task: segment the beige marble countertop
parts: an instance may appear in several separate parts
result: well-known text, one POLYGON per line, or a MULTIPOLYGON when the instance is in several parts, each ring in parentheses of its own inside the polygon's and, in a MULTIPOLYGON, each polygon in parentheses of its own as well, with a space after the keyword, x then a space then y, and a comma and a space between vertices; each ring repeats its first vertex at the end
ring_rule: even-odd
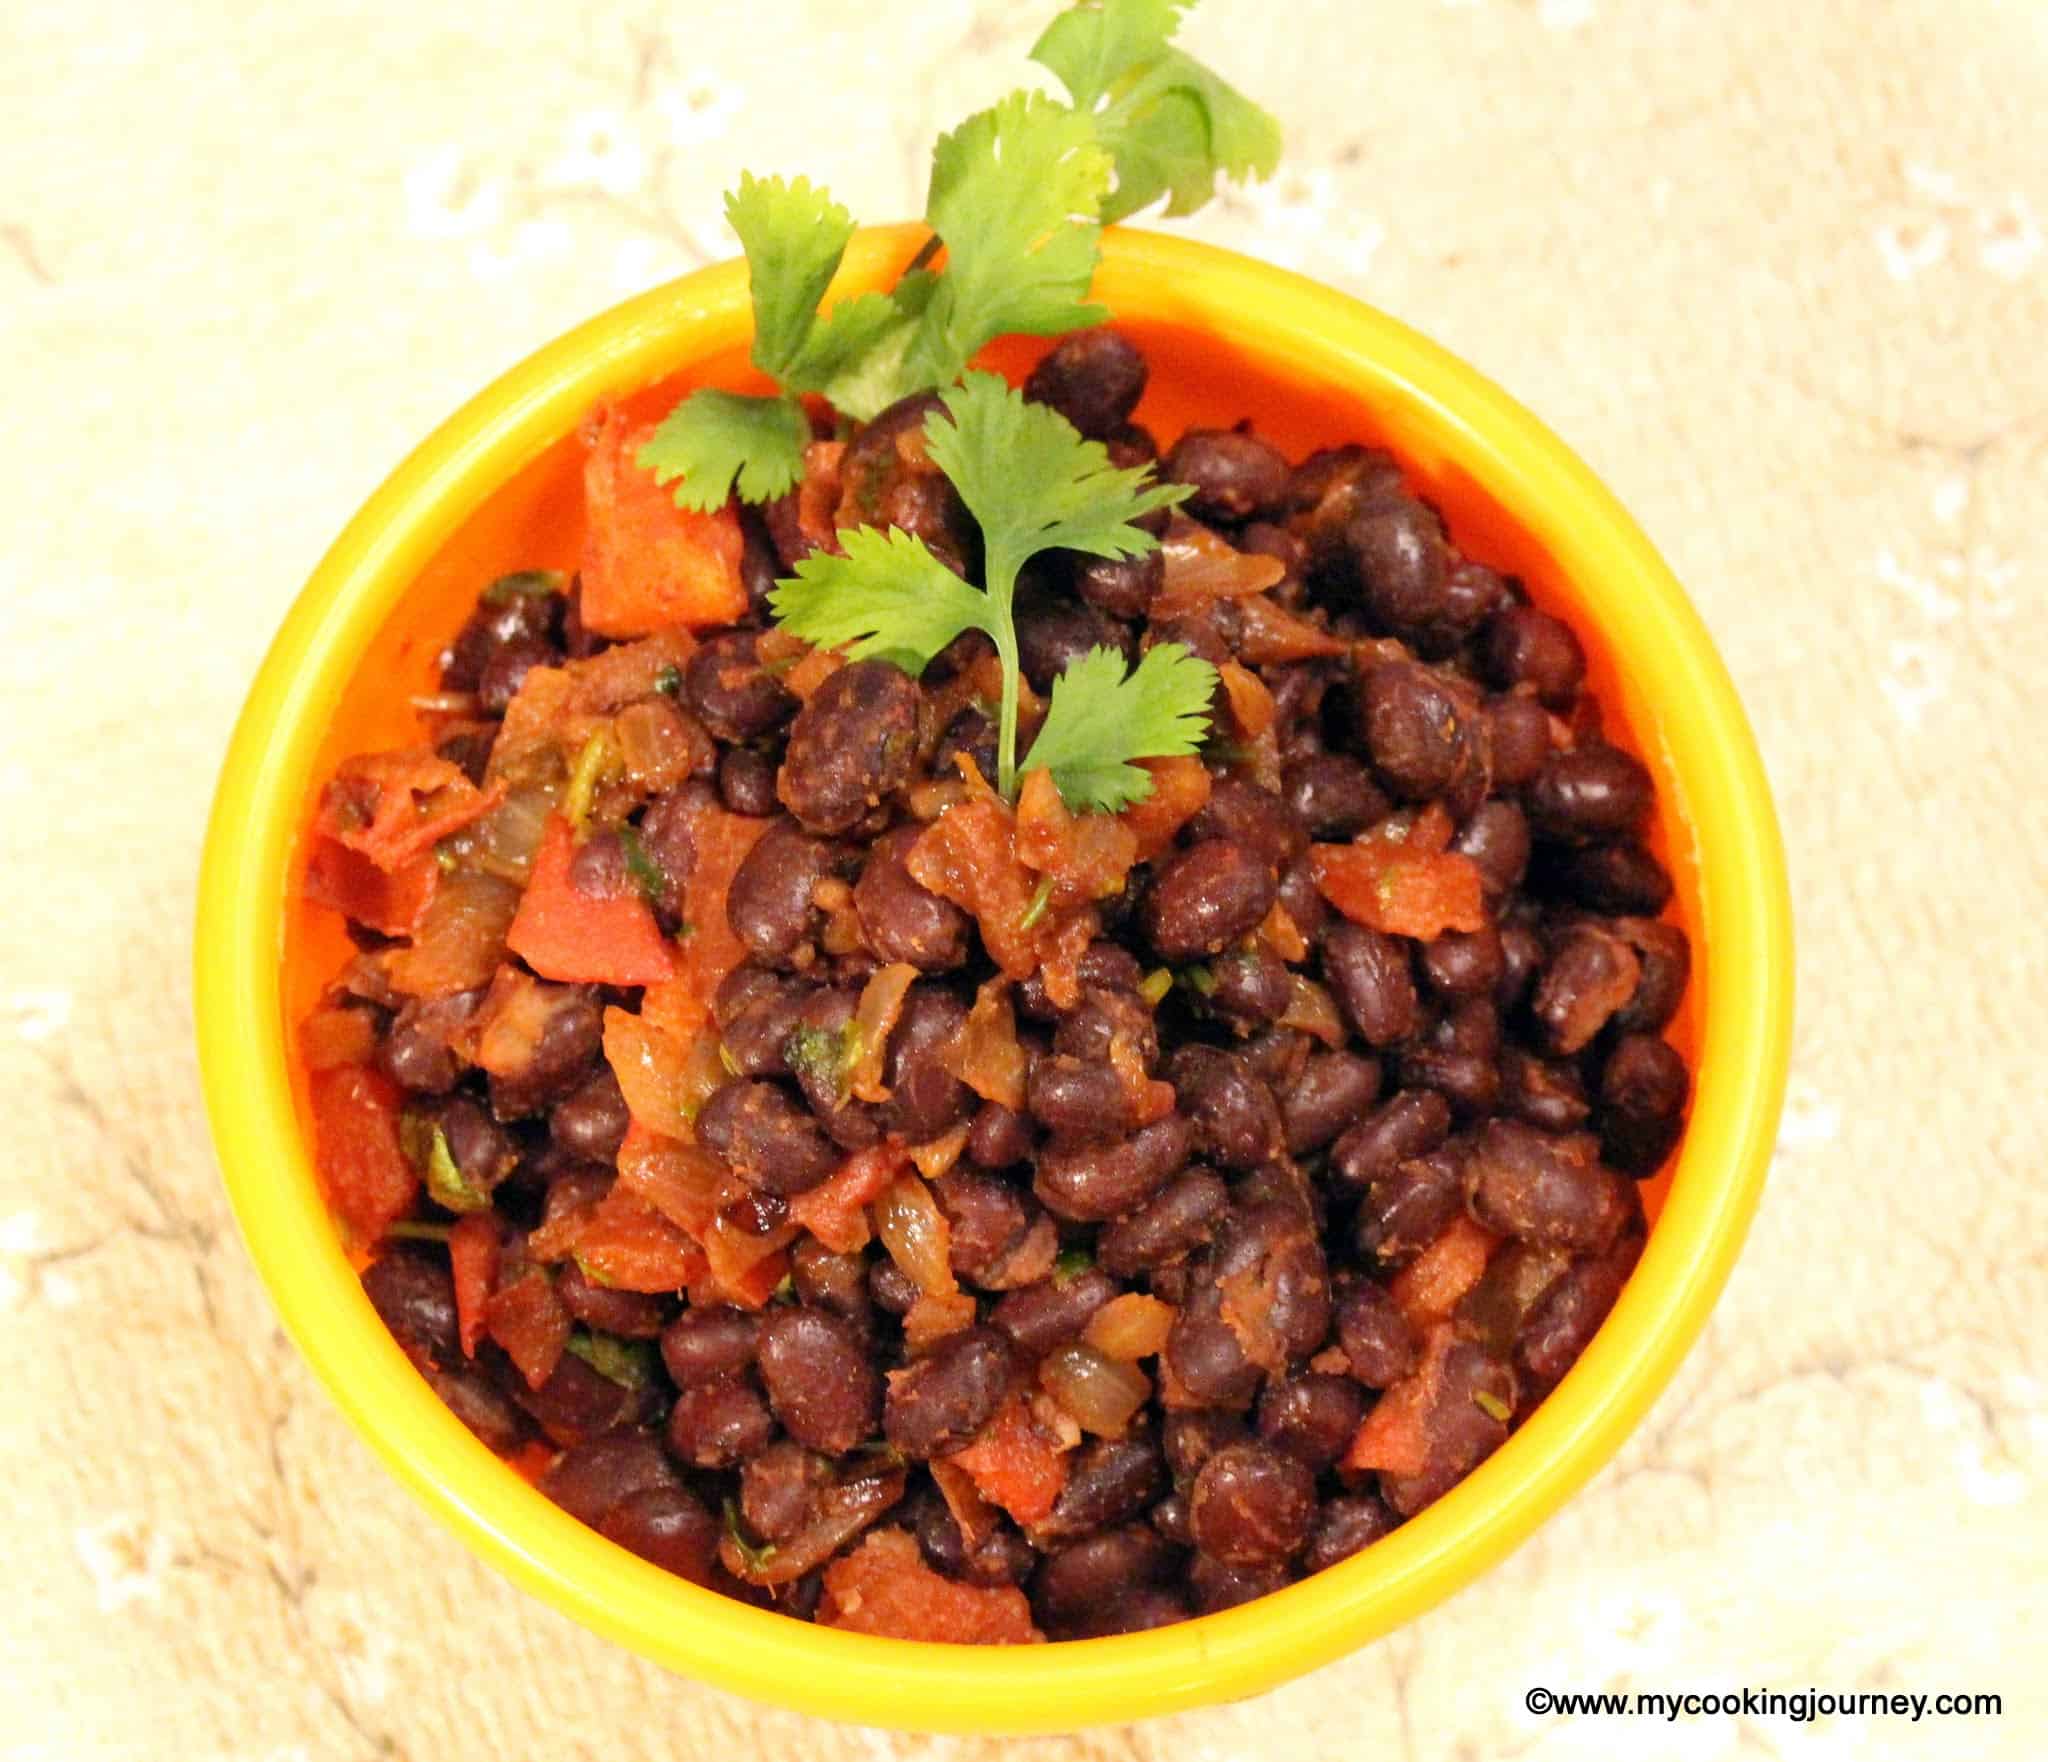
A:
MULTIPOLYGON (((1594 1485, 1508 1563, 1400 1635, 1253 1704, 1015 1749, 1045 1758, 2035 1757, 2048 1748, 2048 1354, 2047 819, 2040 702, 2048 667, 2048 11, 2012 0, 1209 0, 1191 35, 1290 120, 1289 169, 1195 229, 1352 289, 1433 333, 1506 383, 1583 451, 1662 545, 1721 641, 1780 790, 1799 908, 1801 1016, 1790 1104, 1764 1209, 1711 1327, 1651 1417, 1594 1485), (1661 1728, 1528 1717, 1533 1685, 1999 1689, 2003 1718, 1951 1725, 1704 1719, 1661 1728)), ((377 1469, 287 1347, 230 1225, 199 1110, 188 1027, 188 928, 204 808, 240 693, 295 589, 354 506, 413 441, 486 380, 582 315, 728 249, 717 198, 742 165, 818 172, 869 218, 914 212, 931 132, 1012 83, 1046 7, 1017 0, 751 0, 750 5, 14 0, 0 14, 0 704, 0 1088, 12 1120, 0 1166, 1 1760, 390 1758, 977 1757, 996 1746, 815 1726, 661 1674, 524 1597, 475 1561, 377 1469)))

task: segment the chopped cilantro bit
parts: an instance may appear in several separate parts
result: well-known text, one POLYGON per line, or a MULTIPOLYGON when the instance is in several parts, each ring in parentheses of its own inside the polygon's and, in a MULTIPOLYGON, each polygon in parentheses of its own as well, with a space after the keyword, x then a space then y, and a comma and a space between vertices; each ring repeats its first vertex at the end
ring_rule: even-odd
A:
POLYGON ((561 595, 567 590, 568 578, 564 571, 530 570, 516 572, 500 576, 487 586, 480 596, 481 602, 494 606, 502 606, 520 598, 561 595))
POLYGON ((388 1227, 386 1234, 389 1239, 446 1243, 452 1235, 454 1225, 446 1223, 423 1220, 401 1220, 388 1227))
POLYGON ((677 665, 670 663, 660 668, 655 675, 654 688, 660 694, 672 697, 678 695, 681 683, 681 671, 677 665))
POLYGON ((1481 1389, 1473 1392, 1471 1399, 1478 1408, 1496 1421, 1505 1423, 1510 1419, 1511 1410, 1507 1403, 1489 1391, 1481 1389))
POLYGON ((1181 970, 1179 977, 1181 983, 1205 998, 1213 994, 1217 987, 1217 982, 1211 969, 1204 965, 1194 965, 1181 970))
POLYGON ((579 835, 584 831, 597 791, 618 762, 616 749, 607 731, 601 728, 587 739, 574 764, 563 800, 563 810, 573 828, 579 835))
POLYGON ((1095 1259, 1088 1250, 1077 1248, 1070 1248, 1062 1251, 1056 1258, 1052 1276, 1056 1286, 1064 1286, 1093 1267, 1095 1259))
POLYGON ((757 1572, 765 1568, 774 1557, 777 1551, 774 1543, 756 1544, 749 1539, 742 1524, 736 1501, 728 1495, 722 1506, 726 1532, 745 1565, 750 1569, 757 1572))
POLYGON ((1017 927, 1021 932, 1036 926, 1044 916, 1049 907, 1053 886, 1053 877, 1049 874, 1041 878, 1028 903, 1025 911, 1019 919, 1017 927))
POLYGON ((625 822, 618 830, 627 871, 649 905, 659 907, 667 897, 668 881, 662 870, 647 854, 636 827, 625 822))
POLYGON ((718 1048, 719 1058, 722 1066, 731 1076, 738 1078, 744 1075, 743 1069, 728 1045, 721 1039, 718 1048))
POLYGON ((423 1114, 409 1111, 400 1118, 400 1147, 425 1180, 431 1198, 446 1209, 461 1214, 483 1210, 490 1204, 489 1191, 468 1180, 454 1159, 443 1128, 423 1114))
POLYGON ((654 1350, 651 1342, 625 1340, 612 1335, 578 1328, 571 1333, 565 1347, 608 1379, 625 1388, 637 1390, 647 1386, 653 1374, 654 1350))
POLYGON ((784 1056, 793 1073, 802 1080, 828 1089, 842 1105, 849 1095, 852 1068, 857 1059, 859 1035, 850 1021, 843 1030, 834 1030, 806 1025, 793 1030, 784 1043, 784 1056))
POLYGON ((442 873, 449 873, 454 871, 458 864, 459 858, 447 840, 441 840, 434 847, 434 855, 437 866, 442 873))

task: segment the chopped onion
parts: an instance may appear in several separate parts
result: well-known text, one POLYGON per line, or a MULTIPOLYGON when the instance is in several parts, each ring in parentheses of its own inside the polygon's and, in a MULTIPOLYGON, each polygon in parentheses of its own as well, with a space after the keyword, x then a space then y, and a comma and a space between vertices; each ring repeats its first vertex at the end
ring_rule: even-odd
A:
POLYGON ((1160 545, 1164 563, 1164 586, 1150 609, 1155 620, 1197 609, 1205 602, 1224 597, 1242 597, 1262 592, 1285 579, 1285 564, 1269 555, 1239 551, 1217 533, 1185 516, 1175 515, 1160 545))
POLYGON ((982 984, 965 1023, 940 1056, 945 1068, 982 1098, 1020 1112, 1025 1104, 1026 1057, 1018 1039, 1007 981, 1000 974, 982 984))
POLYGON ((1083 1333, 1083 1342, 1113 1361, 1127 1364, 1161 1352, 1177 1314, 1175 1307, 1143 1293, 1126 1293, 1108 1302, 1091 1317, 1083 1333))
POLYGON ((1280 1026, 1307 1033, 1333 1047, 1343 1047, 1346 1038, 1344 1026, 1333 999, 1325 988, 1295 972, 1289 975, 1289 1002, 1286 1010, 1279 1019, 1280 1026))
POLYGON ((866 981, 852 1023, 858 1053, 849 1072, 850 1093, 859 1100, 874 1103, 887 1102, 891 1093, 882 1080, 888 1042, 899 1017, 907 990, 918 977, 918 968, 900 961, 880 968, 866 981))
POLYGON ((1130 1420, 1152 1393, 1151 1381, 1132 1365, 1116 1362, 1089 1345, 1071 1342, 1048 1355, 1039 1366, 1039 1381, 1084 1430, 1105 1437, 1121 1437, 1130 1420))
POLYGON ((923 1180, 908 1173, 897 1180, 875 1204, 875 1231, 896 1264, 928 1295, 951 1295, 959 1289, 950 1265, 950 1224, 923 1180))
POLYGON ((479 824, 480 843, 476 856, 477 866, 496 877, 523 883, 528 879, 547 819, 554 808, 559 789, 528 786, 512 790, 479 824))

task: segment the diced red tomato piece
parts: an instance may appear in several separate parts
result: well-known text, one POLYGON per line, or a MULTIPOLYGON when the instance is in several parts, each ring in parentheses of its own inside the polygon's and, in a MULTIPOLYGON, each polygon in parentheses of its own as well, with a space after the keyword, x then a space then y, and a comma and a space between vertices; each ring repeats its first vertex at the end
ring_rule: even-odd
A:
POLYGON ((788 1221, 808 1231, 835 1253, 852 1253, 864 1248, 871 1236, 865 1209, 888 1190, 909 1159, 904 1147, 892 1139, 853 1154, 824 1182, 791 1200, 788 1221))
POLYGON ((573 1251, 577 1260, 588 1276, 605 1285, 625 1291, 664 1294, 678 1291, 706 1269, 706 1255, 689 1236, 637 1195, 615 1186, 584 1220, 573 1251))
POLYGON ((1043 1520, 1051 1512, 1067 1480, 1068 1458, 1036 1425, 1024 1401, 1013 1397, 969 1444, 946 1459, 968 1473, 982 1496, 1025 1525, 1043 1520))
POLYGON ((1481 873, 1472 859, 1435 844, 1436 822, 1418 819, 1412 827, 1396 824, 1372 830, 1350 845, 1316 845, 1311 852, 1314 880, 1324 896, 1350 919, 1384 933, 1431 941, 1448 929, 1470 933, 1484 928, 1486 920, 1481 873))
POLYGON ((652 985, 674 977, 676 960, 644 899, 634 892, 594 898, 573 884, 574 836, 566 819, 556 814, 547 823, 527 888, 506 937, 507 945, 542 976, 560 981, 628 986, 652 985))
POLYGON ((1419 1475, 1428 1464, 1430 1449, 1428 1419, 1442 1382, 1445 1358, 1456 1338, 1452 1326, 1441 1323, 1430 1331, 1418 1369, 1385 1391, 1366 1416, 1339 1466, 1341 1473, 1356 1475, 1371 1471, 1397 1476, 1419 1475))
POLYGON ((450 1234, 449 1249, 461 1344, 465 1356, 473 1357, 486 1329, 486 1307, 496 1283, 501 1259, 500 1226, 494 1214, 481 1210, 459 1218, 450 1234))
POLYGON ((364 854, 322 833, 313 836, 305 877, 305 895, 313 903, 341 911, 349 919, 388 936, 408 936, 415 930, 433 897, 441 870, 431 851, 390 872, 380 868, 364 854))
POLYGON ((530 1388, 539 1388, 555 1372, 572 1330, 572 1318, 560 1299, 548 1274, 538 1266, 531 1266, 496 1290, 486 1302, 486 1316, 489 1335, 507 1352, 530 1388))
POLYGON ((1418 1332, 1449 1318, 1457 1303, 1478 1281, 1499 1238, 1462 1212, 1404 1268, 1391 1280, 1390 1291, 1398 1307, 1418 1332))
POLYGON ((368 1246, 381 1239, 390 1225, 410 1211, 419 1193, 419 1178, 399 1145, 400 1090, 388 1077, 368 1066, 342 1065, 311 1072, 309 1083, 315 1130, 316 1166, 329 1202, 360 1244, 368 1246))
POLYGON ((1210 773, 1198 757, 1182 756, 1138 761, 1151 776, 1154 787, 1147 797, 1121 810, 1118 818, 1138 837, 1138 861, 1149 861, 1169 847, 1181 827, 1207 803, 1214 783, 1210 773))
POLYGON ((601 406, 585 427, 585 534, 581 573, 581 613, 587 628, 610 637, 640 636, 673 624, 696 628, 729 624, 744 614, 748 603, 740 568, 745 543, 732 502, 708 514, 678 508, 672 491, 638 463, 638 455, 658 424, 654 420, 634 420, 614 405, 601 406))
POLYGON ((1027 1643, 1044 1638, 1033 1624, 1025 1594, 1013 1587, 975 1587, 946 1578, 926 1565, 915 1540, 903 1529, 872 1530, 857 1549, 827 1566, 818 1621, 823 1625, 896 1638, 982 1644, 1027 1643))
POLYGON ((479 790, 456 765, 423 747, 355 755, 343 761, 323 792, 316 824, 319 831, 369 859, 377 867, 391 873, 431 853, 436 842, 487 813, 503 795, 502 788, 479 790))

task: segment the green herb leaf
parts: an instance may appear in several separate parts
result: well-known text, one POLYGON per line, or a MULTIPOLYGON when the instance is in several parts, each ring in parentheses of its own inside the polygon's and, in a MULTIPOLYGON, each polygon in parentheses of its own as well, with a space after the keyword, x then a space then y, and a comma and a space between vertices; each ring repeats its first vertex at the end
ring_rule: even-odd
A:
POLYGON ((1086 1249, 1072 1248, 1061 1251, 1056 1258, 1052 1276, 1055 1285, 1064 1287, 1074 1278, 1091 1269, 1095 1263, 1093 1255, 1086 1249))
POLYGON ((657 672, 654 679, 654 688, 657 693, 673 698, 679 694, 681 682, 681 669, 672 662, 661 667, 657 672))
POLYGON ((647 1386, 653 1375, 654 1350, 651 1342, 625 1340, 609 1334, 576 1329, 569 1336, 565 1349, 582 1359, 603 1376, 624 1388, 638 1390, 647 1386))
POLYGON ((403 1153, 424 1178, 431 1199, 449 1211, 464 1214, 484 1210, 490 1203, 489 1191, 470 1180, 455 1161, 442 1126, 419 1112, 406 1112, 400 1119, 400 1143, 403 1153))
POLYGON ((852 1068, 858 1057, 859 1034, 851 1022, 839 1031, 803 1025, 792 1031, 784 1042, 783 1055, 793 1074, 831 1092, 843 1105, 849 1094, 852 1068))
POLYGON ((751 1570, 757 1572, 765 1568, 775 1555, 777 1549, 773 1543, 757 1544, 751 1541, 745 1532, 736 1501, 728 1496, 723 1502, 722 1508, 726 1532, 745 1565, 751 1570))
POLYGON ((927 273, 905 277, 892 294, 869 292, 839 303, 818 320, 805 347, 782 378, 791 390, 816 392, 826 397, 843 416, 868 421, 904 394, 903 375, 906 356, 936 280, 927 273))
POLYGON ((1091 112, 1116 84, 1164 53, 1194 0, 1080 0, 1049 24, 1029 53, 1031 58, 1052 71, 1066 88, 1076 108, 1091 112))
POLYGON ((481 602, 494 606, 503 606, 521 598, 538 598, 562 594, 566 591, 568 578, 562 571, 530 570, 511 573, 498 577, 485 588, 480 596, 481 602))
POLYGON ((1149 650, 1127 675, 1124 657, 1115 650, 1097 646, 1071 663, 1054 682, 1047 716, 1021 769, 1047 768, 1069 809, 1116 811, 1151 794, 1152 778, 1132 760, 1192 754, 1200 745, 1216 680, 1215 668, 1177 643, 1162 643, 1149 650))
POLYGON ((1145 976, 1138 989, 1140 994, 1148 1004, 1155 1008, 1172 991, 1173 975, 1171 969, 1162 966, 1153 970, 1145 976))
POLYGON ((968 628, 990 628, 991 609, 988 596, 969 586, 937 559, 921 541, 897 529, 859 528, 844 529, 839 536, 845 555, 814 552, 796 564, 794 578, 781 581, 770 597, 775 617, 784 628, 818 647, 844 650, 852 659, 881 658, 918 677, 934 655, 968 628))
POLYGON ((659 907, 668 896, 668 880, 661 868, 648 856, 637 829, 630 823, 623 823, 618 829, 627 872, 649 905, 659 907))
POLYGON ((433 1242, 445 1244, 451 1239, 454 1226, 447 1223, 422 1220, 402 1220, 389 1226, 386 1233, 388 1239, 433 1242))
POLYGON ((756 397, 707 388, 694 392, 672 410, 640 450, 636 462, 663 484, 673 483, 678 506, 705 513, 723 506, 735 489, 744 501, 769 501, 787 492, 801 478, 810 429, 801 406, 791 397, 756 397))
POLYGON ((810 341, 818 306, 839 265, 855 226, 850 212, 807 179, 758 178, 743 171, 738 188, 726 196, 725 213, 746 254, 755 325, 752 364, 780 380, 810 341))

